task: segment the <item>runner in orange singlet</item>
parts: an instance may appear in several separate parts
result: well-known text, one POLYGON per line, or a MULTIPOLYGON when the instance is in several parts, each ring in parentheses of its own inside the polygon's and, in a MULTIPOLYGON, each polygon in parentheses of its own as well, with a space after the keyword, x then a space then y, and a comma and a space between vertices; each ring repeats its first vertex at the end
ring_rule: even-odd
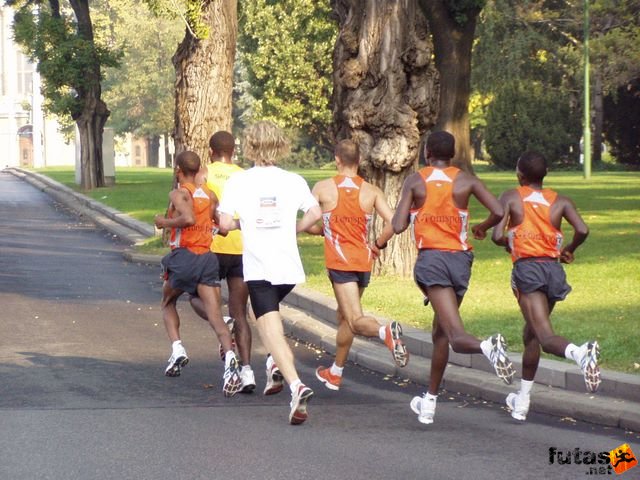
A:
POLYGON ((485 239, 487 230, 499 222, 503 214, 502 206, 478 178, 449 165, 455 153, 455 141, 452 135, 443 131, 430 134, 425 145, 428 166, 411 175, 405 180, 398 206, 392 221, 395 233, 401 233, 411 224, 414 237, 419 253, 414 269, 415 280, 424 295, 428 297, 435 313, 432 332, 433 348, 428 392, 422 397, 414 397, 410 405, 421 423, 429 424, 433 422, 438 391, 448 360, 449 344, 456 353, 483 353, 491 362, 498 376, 509 384, 514 373, 512 365, 506 354, 506 343, 500 333, 482 341, 466 332, 459 314, 459 306, 468 287, 473 257, 468 239, 469 216, 467 206, 472 194, 489 210, 489 216, 481 223, 471 228, 475 239, 485 239))
POLYGON ((177 300, 184 292, 198 296, 201 300, 209 321, 225 351, 225 371, 223 377, 223 391, 226 397, 234 395, 241 386, 238 361, 232 348, 230 333, 223 320, 220 307, 220 289, 217 257, 209 250, 215 208, 217 204, 217 197, 205 187, 195 187, 195 177, 200 168, 200 159, 196 153, 187 150, 176 157, 175 175, 179 186, 169 193, 170 203, 168 218, 158 214, 155 218, 155 225, 159 228, 171 228, 171 252, 162 258, 162 265, 165 272, 165 280, 163 286, 162 311, 165 327, 169 338, 172 343, 172 353, 164 374, 173 377, 179 376, 182 368, 188 363, 188 356, 182 344, 179 331, 180 321, 176 307, 177 300))
POLYGON ((538 152, 526 152, 519 158, 516 171, 520 187, 506 192, 499 198, 505 210, 505 216, 493 231, 492 240, 509 251, 513 260, 512 286, 525 320, 523 335, 524 346, 521 388, 518 394, 510 393, 505 400, 513 418, 524 421, 529 410, 530 394, 540 357, 540 348, 548 353, 575 361, 582 370, 587 389, 592 392, 596 391, 600 383, 600 374, 598 364, 599 347, 596 341, 587 342, 579 347, 560 336, 555 335, 549 318, 556 302, 563 300, 571 290, 561 263, 572 263, 574 251, 587 239, 588 229, 571 200, 543 187, 543 180, 547 173, 546 159, 538 152), (563 237, 561 223, 564 217, 574 229, 573 240, 562 249, 563 237))
POLYGON ((339 390, 343 371, 355 335, 380 338, 390 350, 396 363, 402 368, 407 364, 409 355, 402 340, 402 327, 395 321, 383 327, 375 318, 362 314, 361 297, 369 281, 373 261, 394 234, 391 225, 392 212, 382 191, 377 187, 365 181, 357 174, 360 157, 358 145, 350 140, 343 140, 336 146, 335 157, 338 174, 332 178, 318 182, 311 191, 323 210, 322 227, 316 224, 307 232, 324 235, 325 262, 338 305, 338 329, 336 339, 336 359, 330 368, 317 367, 316 376, 328 389, 339 390), (367 237, 374 211, 384 220, 385 226, 376 240, 370 245, 367 237))

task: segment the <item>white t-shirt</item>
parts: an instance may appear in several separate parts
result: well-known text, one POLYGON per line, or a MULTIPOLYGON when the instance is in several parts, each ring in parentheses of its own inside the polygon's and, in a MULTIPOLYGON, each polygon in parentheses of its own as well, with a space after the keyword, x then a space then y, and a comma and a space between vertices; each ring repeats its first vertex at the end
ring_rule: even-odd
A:
POLYGON ((305 212, 312 207, 318 205, 305 180, 300 176, 274 166, 256 167, 232 175, 227 182, 224 196, 218 208, 219 212, 239 216, 243 242, 243 265, 244 281, 265 280, 274 285, 288 284, 292 285, 304 282, 305 277, 297 246, 296 227, 298 209, 305 212))

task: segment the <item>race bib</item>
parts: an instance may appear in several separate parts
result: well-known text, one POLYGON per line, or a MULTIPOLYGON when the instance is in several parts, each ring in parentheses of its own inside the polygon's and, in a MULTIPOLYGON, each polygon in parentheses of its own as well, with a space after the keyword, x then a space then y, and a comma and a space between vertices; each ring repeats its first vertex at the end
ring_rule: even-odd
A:
POLYGON ((260 201, 258 214, 256 218, 256 228, 277 228, 281 226, 281 211, 277 204, 277 198, 273 196, 271 197, 261 197, 259 201, 260 201))

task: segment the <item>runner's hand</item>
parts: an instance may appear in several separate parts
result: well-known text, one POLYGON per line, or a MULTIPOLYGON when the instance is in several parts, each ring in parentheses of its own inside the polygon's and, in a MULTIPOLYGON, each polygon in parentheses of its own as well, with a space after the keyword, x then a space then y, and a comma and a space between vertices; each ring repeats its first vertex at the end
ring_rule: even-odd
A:
POLYGON ((574 257, 573 253, 567 250, 563 250, 561 253, 560 258, 560 262, 565 264, 569 264, 573 262, 574 261, 574 257))
POLYGON ((486 230, 482 228, 478 225, 474 225, 472 228, 472 232, 475 239, 480 240, 482 240, 486 238, 486 230))

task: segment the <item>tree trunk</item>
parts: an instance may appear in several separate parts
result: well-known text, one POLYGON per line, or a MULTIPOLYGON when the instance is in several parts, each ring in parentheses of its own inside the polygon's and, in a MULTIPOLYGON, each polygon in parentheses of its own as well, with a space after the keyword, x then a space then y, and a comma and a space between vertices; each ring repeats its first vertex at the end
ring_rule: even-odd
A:
POLYGON ((82 114, 76 120, 80 138, 81 152, 80 166, 81 170, 81 189, 88 190, 105 186, 103 162, 102 157, 102 143, 104 127, 110 113, 106 107, 106 105, 99 97, 99 95, 94 94, 84 99, 84 108, 82 114))
POLYGON ((594 115, 593 130, 592 153, 592 161, 595 165, 599 165, 602 161, 603 120, 604 113, 603 112, 603 91, 602 78, 600 74, 596 73, 594 75, 594 99, 593 103, 594 115))
POLYGON ((462 169, 472 172, 472 148, 470 138, 470 125, 468 107, 471 88, 470 84, 471 72, 471 56, 477 18, 480 8, 470 8, 465 11, 466 19, 461 25, 451 15, 444 0, 418 0, 428 20, 433 39, 435 54, 435 63, 440 75, 440 95, 438 119, 435 128, 437 130, 445 130, 454 135, 456 139, 456 154, 452 163, 462 169))
POLYGON ((206 162, 209 137, 217 130, 231 131, 232 119, 231 115, 233 68, 235 58, 237 29, 237 0, 204 0, 202 8, 203 21, 209 26, 210 32, 208 38, 196 39, 188 29, 173 58, 173 62, 176 73, 175 104, 175 129, 174 133, 175 155, 187 149, 194 151, 206 162))
MULTIPOLYGON (((86 70, 83 85, 78 85, 75 89, 82 105, 82 110, 79 114, 74 116, 79 132, 81 148, 81 189, 88 190, 105 185, 102 152, 102 143, 104 126, 110 113, 101 97, 101 73, 100 63, 95 51, 93 49, 93 65, 86 70)), ((88 0, 70 0, 70 4, 76 16, 78 37, 84 41, 94 45, 94 38, 88 0)))
POLYGON ((152 167, 158 167, 159 163, 159 153, 160 137, 157 135, 154 135, 147 137, 147 149, 148 153, 147 162, 147 166, 152 167))
MULTIPOLYGON (((361 171, 364 177, 383 190, 392 208, 396 205, 404 179, 416 170, 421 136, 435 125, 438 93, 437 71, 432 61, 433 52, 425 17, 417 7, 416 0, 381 1, 373 0, 332 0, 332 5, 339 22, 339 33, 334 53, 334 77, 333 110, 337 140, 351 138, 359 144, 361 152, 361 171)), ((409 233, 393 237, 374 269, 374 273, 410 275, 415 259, 415 249, 409 233)), ((376 218, 372 234, 380 231, 382 222, 376 218)))

